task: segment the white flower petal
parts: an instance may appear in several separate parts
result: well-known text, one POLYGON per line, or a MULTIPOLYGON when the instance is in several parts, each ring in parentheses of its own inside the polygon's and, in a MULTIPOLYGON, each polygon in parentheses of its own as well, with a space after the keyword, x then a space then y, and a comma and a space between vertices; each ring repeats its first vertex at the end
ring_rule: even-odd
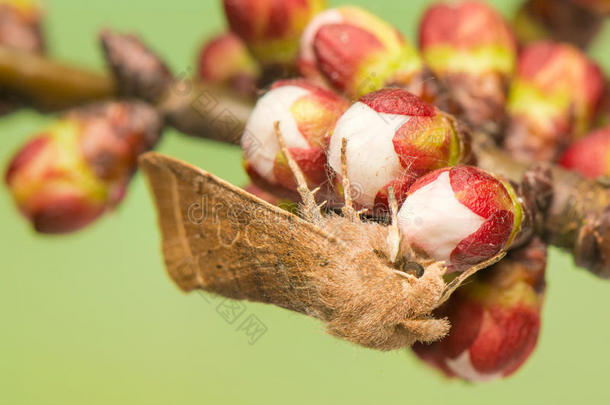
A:
POLYGON ((363 103, 357 102, 344 113, 339 120, 331 137, 328 156, 331 168, 337 173, 341 174, 341 138, 347 138, 347 148, 346 152, 348 176, 355 190, 360 192, 353 200, 365 207, 372 208, 377 194, 388 183, 398 178, 404 170, 401 165, 392 142, 395 132, 411 117, 400 115, 379 113, 363 103))
POLYGON ((259 99, 246 125, 242 139, 242 146, 245 156, 256 172, 268 181, 274 184, 273 164, 279 150, 279 146, 274 129, 274 122, 279 121, 282 134, 288 147, 308 148, 309 144, 299 130, 290 109, 294 102, 311 92, 301 87, 288 85, 273 89, 259 99))

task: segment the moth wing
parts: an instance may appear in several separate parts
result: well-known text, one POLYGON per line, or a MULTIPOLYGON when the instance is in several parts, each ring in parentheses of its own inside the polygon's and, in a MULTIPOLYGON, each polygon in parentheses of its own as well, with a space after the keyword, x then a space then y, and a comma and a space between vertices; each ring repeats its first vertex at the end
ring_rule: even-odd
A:
POLYGON ((316 269, 328 265, 328 253, 338 248, 336 241, 317 227, 292 214, 273 206, 209 173, 183 162, 151 151, 140 158, 140 163, 149 181, 157 209, 162 238, 162 248, 167 269, 171 277, 183 291, 200 288, 232 298, 268 302, 302 312, 306 311, 317 292, 312 290, 307 280, 316 269))

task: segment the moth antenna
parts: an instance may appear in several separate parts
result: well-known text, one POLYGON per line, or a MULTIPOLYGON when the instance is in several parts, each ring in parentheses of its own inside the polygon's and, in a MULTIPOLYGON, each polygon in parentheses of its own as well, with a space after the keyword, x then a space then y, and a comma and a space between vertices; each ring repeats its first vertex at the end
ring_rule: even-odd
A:
POLYGON ((402 238, 399 230, 398 223, 398 204, 396 199, 395 192, 393 187, 388 187, 388 197, 389 205, 391 216, 391 223, 389 228, 388 239, 388 243, 390 247, 390 259, 393 264, 397 262, 400 251, 400 247, 402 238))
POLYGON ((358 222, 360 214, 367 210, 358 211, 358 212, 354 209, 351 191, 351 183, 348 177, 347 172, 347 160, 346 156, 347 140, 346 138, 342 138, 341 143, 341 171, 343 190, 345 203, 342 209, 343 214, 349 221, 354 222, 358 222))
POLYGON ((306 220, 318 223, 322 221, 322 216, 321 211, 315 200, 315 192, 319 190, 317 189, 313 192, 309 190, 304 174, 294 160, 287 147, 279 126, 279 121, 274 122, 274 128, 280 148, 286 159, 293 175, 297 183, 297 190, 303 201, 303 215, 306 220))
POLYGON ((451 295, 466 279, 480 270, 484 269, 491 266, 501 260, 508 252, 504 251, 499 253, 490 259, 478 264, 471 267, 464 271, 447 285, 444 290, 438 302, 437 307, 441 305, 448 300, 451 295))

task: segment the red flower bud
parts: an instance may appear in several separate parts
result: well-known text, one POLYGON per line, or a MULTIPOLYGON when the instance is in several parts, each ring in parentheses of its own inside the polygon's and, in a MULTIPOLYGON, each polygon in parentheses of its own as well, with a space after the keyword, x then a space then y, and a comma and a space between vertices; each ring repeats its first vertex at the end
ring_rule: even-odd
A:
POLYGON ((41 32, 42 16, 42 10, 37 2, 29 0, 2 0, 0 3, 0 44, 14 49, 30 52, 36 52, 41 53, 44 49, 44 43, 41 32))
POLYGON ((508 111, 511 118, 506 140, 506 148, 518 158, 525 160, 554 160, 565 146, 586 133, 594 117, 604 91, 604 82, 600 68, 579 50, 569 45, 546 42, 540 42, 527 47, 519 57, 517 76, 514 80, 509 94, 508 111))
POLYGON ((301 73, 312 80, 328 82, 351 98, 357 98, 368 93, 382 88, 389 84, 401 85, 419 94, 423 92, 422 85, 422 62, 417 52, 392 25, 357 7, 346 6, 325 11, 314 18, 304 31, 301 41, 301 48, 298 65, 301 73))
POLYGON ((610 126, 594 131, 585 137, 572 144, 563 154, 559 161, 560 164, 567 169, 576 171, 582 175, 589 178, 595 178, 599 176, 610 176, 610 126))
POLYGON ((285 157, 281 152, 274 130, 274 123, 278 121, 286 144, 293 157, 302 170, 311 187, 319 186, 326 181, 326 149, 329 135, 339 117, 348 107, 348 103, 336 94, 316 86, 304 80, 288 80, 275 83, 269 92, 258 101, 247 123, 242 140, 246 163, 246 169, 253 181, 264 188, 271 186, 278 186, 287 190, 296 191, 296 183, 285 157))
POLYGON ((346 158, 347 162, 347 174, 355 192, 354 201, 359 207, 370 209, 374 212, 387 210, 388 206, 388 187, 393 187, 399 202, 403 200, 410 185, 419 177, 435 169, 457 164, 466 160, 469 156, 469 146, 464 134, 460 133, 449 116, 405 90, 399 89, 384 89, 366 95, 353 105, 341 116, 331 136, 328 157, 329 164, 336 174, 337 193, 342 194, 341 181, 341 147, 343 137, 347 140, 346 158))
POLYGON ((136 167, 138 155, 152 148, 158 139, 161 126, 159 118, 152 108, 140 103, 110 103, 76 110, 57 121, 18 152, 8 167, 5 178, 16 203, 24 215, 31 220, 36 230, 43 233, 63 233, 77 230, 91 223, 105 211, 115 206, 124 196, 126 186, 136 167))
POLYGON ((448 318, 451 324, 450 334, 440 341, 429 344, 416 343, 413 347, 414 352, 423 360, 432 366, 439 369, 449 377, 456 377, 471 381, 486 381, 509 376, 519 369, 531 354, 537 342, 540 326, 540 316, 545 287, 544 276, 546 264, 546 248, 539 240, 533 240, 529 245, 511 253, 499 263, 488 269, 482 270, 455 292, 449 300, 434 315, 448 318))
POLYGON ((227 19, 231 30, 244 40, 255 57, 264 65, 271 65, 276 64, 289 65, 293 63, 298 52, 298 44, 301 33, 311 18, 325 8, 325 0, 224 0, 224 7, 227 19))
POLYGON ((253 96, 256 91, 256 83, 260 74, 260 69, 257 63, 250 54, 247 48, 240 38, 232 33, 226 33, 213 38, 207 42, 200 52, 199 57, 199 77, 204 81, 215 84, 226 85, 240 93, 249 96, 253 96))
POLYGON ((486 4, 474 1, 463 1, 457 3, 437 4, 430 7, 421 19, 419 41, 424 61, 445 84, 454 100, 464 112, 465 119, 475 126, 489 126, 501 119, 504 112, 508 82, 513 73, 516 62, 516 44, 512 33, 508 25, 499 13, 486 4))
POLYGON ((404 238, 415 251, 435 260, 444 261, 451 271, 460 271, 489 259, 510 246, 521 227, 522 215, 522 207, 512 187, 506 183, 480 169, 470 166, 455 166, 434 171, 418 179, 410 188, 407 196, 398 213, 400 229, 404 238))

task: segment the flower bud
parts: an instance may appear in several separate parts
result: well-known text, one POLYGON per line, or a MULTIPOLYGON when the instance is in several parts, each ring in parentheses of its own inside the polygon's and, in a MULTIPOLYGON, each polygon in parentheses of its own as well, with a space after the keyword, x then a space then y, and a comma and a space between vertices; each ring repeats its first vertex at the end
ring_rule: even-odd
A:
POLYGON ((0 44, 7 47, 28 52, 42 53, 44 49, 44 42, 41 31, 42 19, 42 11, 37 1, 29 0, 0 0, 0 44))
POLYGON ((435 312, 435 316, 448 318, 451 324, 449 335, 439 341, 429 344, 416 343, 413 347, 414 352, 424 361, 443 372, 447 377, 455 377, 470 381, 488 381, 509 376, 518 370, 532 353, 537 343, 540 327, 541 310, 544 298, 545 283, 544 278, 546 263, 546 247, 540 241, 535 239, 529 245, 512 252, 504 259, 492 267, 482 270, 456 291, 444 305, 435 312))
POLYGON ((353 99, 391 84, 406 87, 420 96, 422 92, 422 62, 417 52, 393 26, 364 10, 350 5, 325 11, 315 17, 306 28, 301 39, 301 47, 298 64, 301 74, 310 79, 329 83, 353 99))
POLYGON ((610 176, 610 126, 594 131, 585 137, 572 144, 563 154, 559 161, 560 165, 567 169, 575 171, 588 178, 595 178, 601 176, 610 176))
POLYGON ((256 92, 256 84, 260 74, 260 69, 257 63, 253 58, 245 45, 239 37, 232 33, 226 33, 215 37, 208 41, 200 51, 198 68, 199 76, 202 80, 213 84, 226 85, 241 94, 253 97, 256 92))
POLYGON ((374 213, 388 209, 388 188, 392 186, 399 202, 403 200, 410 185, 419 177, 433 170, 466 161, 469 156, 469 144, 467 134, 458 131, 452 118, 405 90, 399 89, 383 89, 366 95, 353 105, 339 119, 331 136, 328 154, 329 164, 336 174, 337 192, 342 195, 341 180, 342 167, 341 158, 342 138, 347 139, 346 154, 346 163, 347 175, 356 194, 352 197, 357 207, 369 209, 374 213))
POLYGON ((420 49, 425 62, 445 84, 454 100, 463 111, 464 118, 475 127, 492 126, 504 115, 508 82, 512 75, 516 64, 516 45, 513 34, 504 19, 489 5, 475 1, 463 1, 458 3, 436 4, 429 8, 421 20, 419 34, 420 49))
POLYGON ((5 180, 21 212, 30 220, 37 231, 43 233, 64 233, 77 230, 91 223, 105 211, 115 206, 123 197, 128 182, 137 165, 137 156, 153 147, 160 135, 161 123, 157 114, 152 108, 140 103, 110 103, 80 109, 66 115, 31 140, 13 159, 5 175, 5 180))
POLYGON ((272 185, 289 190, 296 190, 296 183, 285 156, 281 151, 274 129, 274 123, 279 121, 279 128, 290 153, 301 169, 311 187, 316 187, 327 181, 325 152, 328 142, 328 135, 332 130, 338 118, 349 106, 347 102, 337 95, 329 91, 318 87, 304 80, 288 80, 275 83, 269 92, 259 99, 246 125, 242 139, 242 147, 244 151, 246 170, 255 184, 267 189, 272 185))
POLYGON ((325 8, 325 0, 223 0, 224 7, 227 19, 231 30, 243 39, 257 60, 264 65, 289 65, 293 64, 298 53, 299 39, 302 32, 310 19, 325 8))
POLYGON ((599 67, 579 50, 569 45, 549 42, 540 42, 527 47, 519 57, 517 73, 511 88, 507 107, 510 119, 505 142, 506 148, 518 159, 527 161, 536 160, 550 161, 555 160, 564 148, 570 143, 587 132, 594 117, 604 91, 603 76, 599 67))
POLYGON ((512 186, 478 168, 471 166, 456 166, 433 171, 418 179, 410 188, 407 196, 398 213, 399 228, 404 239, 414 251, 428 258, 439 261, 444 261, 450 271, 460 271, 489 259, 510 246, 521 227, 523 212, 521 205, 512 186))

